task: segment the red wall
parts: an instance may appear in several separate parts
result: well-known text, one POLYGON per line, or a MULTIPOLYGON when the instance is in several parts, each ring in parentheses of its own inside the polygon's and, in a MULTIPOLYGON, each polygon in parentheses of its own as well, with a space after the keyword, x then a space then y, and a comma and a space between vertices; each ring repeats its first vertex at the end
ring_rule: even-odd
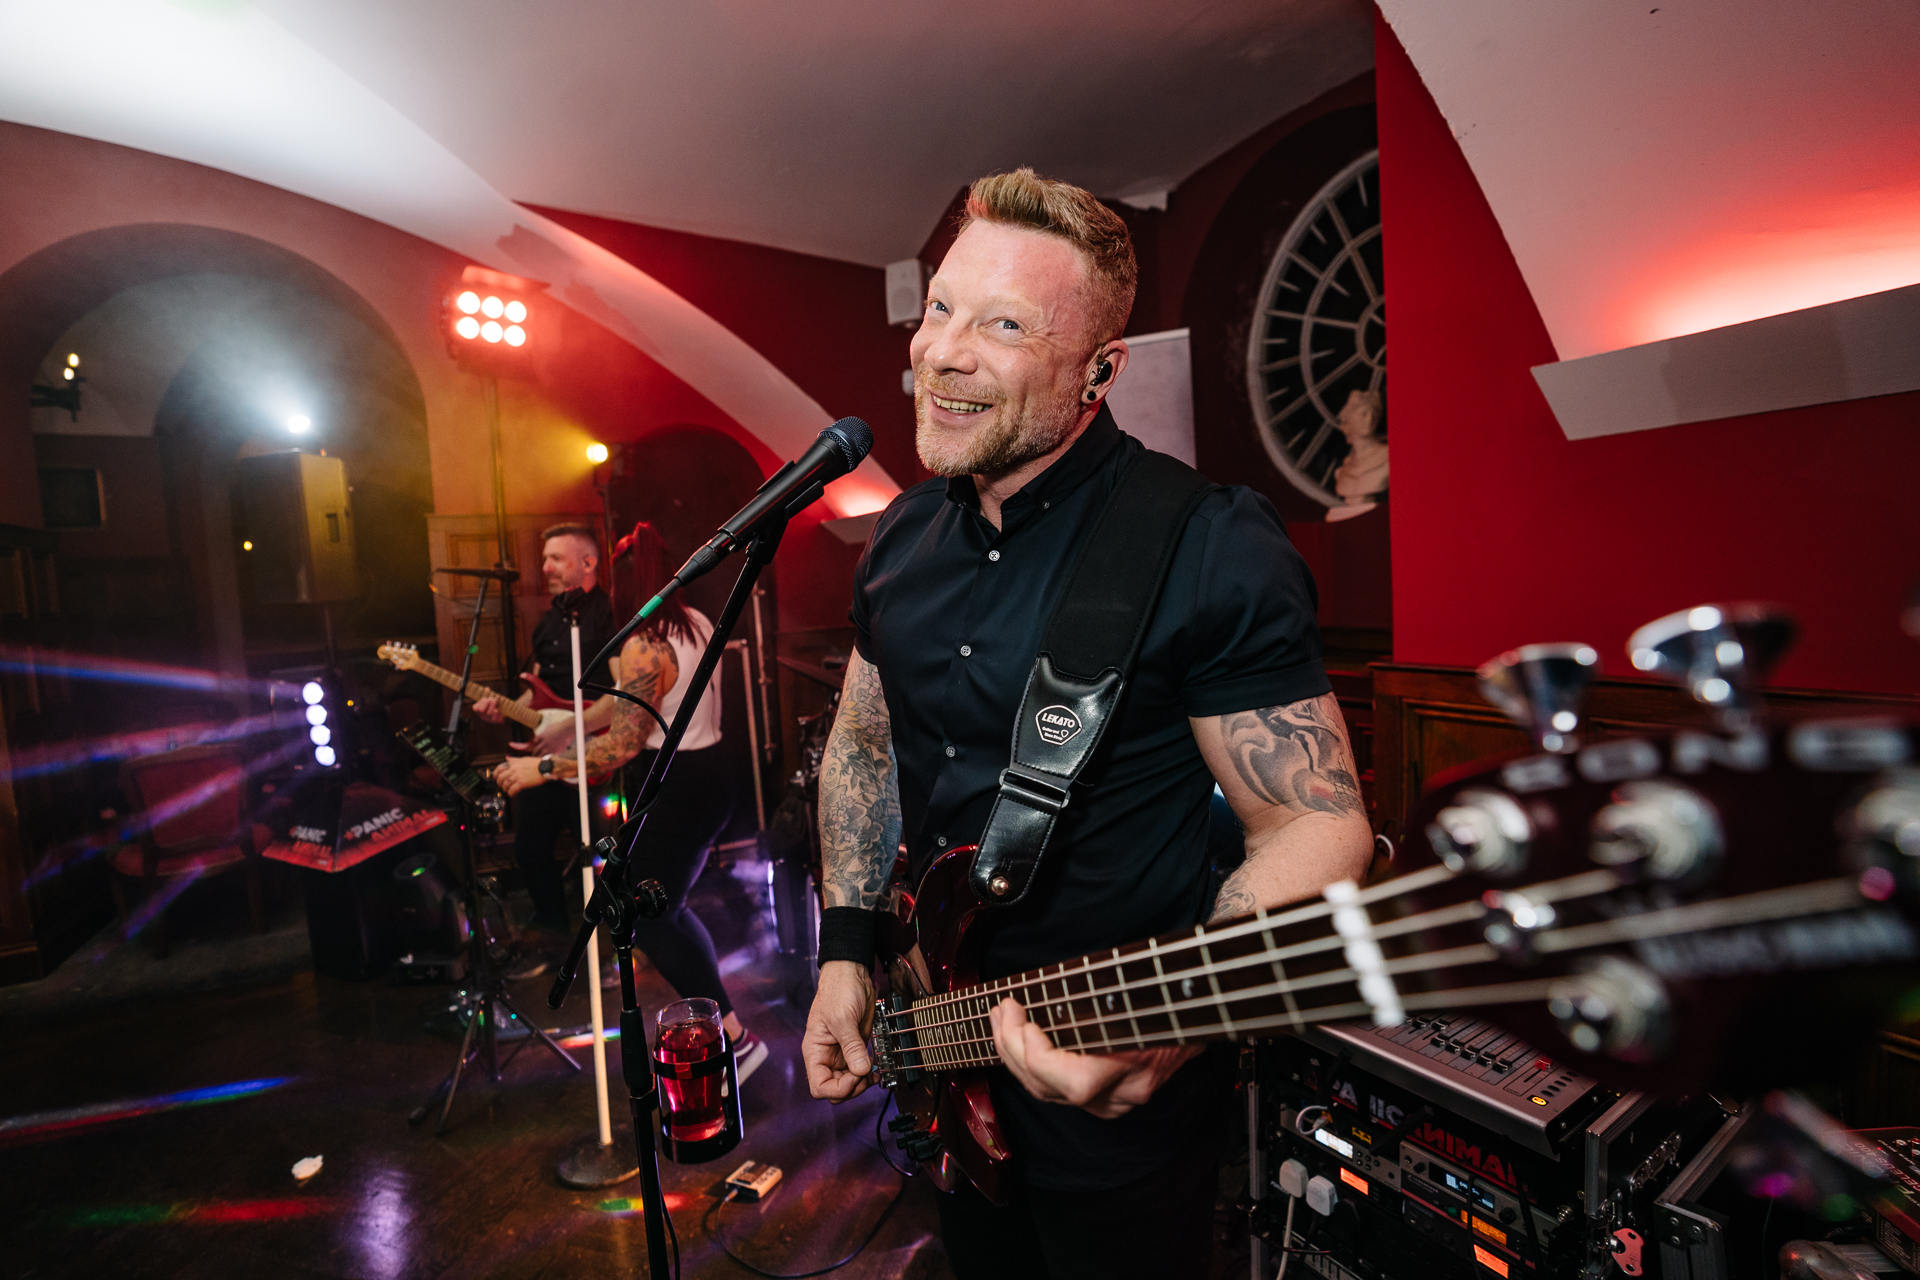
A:
MULTIPOLYGON (((880 269, 724 239, 673 231, 558 209, 538 208, 540 212, 629 261, 725 325, 789 376, 834 417, 859 416, 875 430, 874 457, 904 489, 926 477, 914 451, 912 399, 900 389, 912 331, 885 323, 884 272, 880 269)), ((817 506, 791 528, 778 558, 780 620, 784 629, 845 626, 853 570, 860 551, 819 528, 815 518, 826 511, 817 506)))
POLYGON ((884 273, 881 269, 729 240, 657 228, 558 209, 530 207, 629 261, 730 329, 798 384, 834 417, 859 416, 875 430, 874 457, 904 489, 925 477, 914 450, 912 399, 901 390, 901 373, 908 368, 911 331, 885 323, 884 273))
POLYGON ((1632 628, 1659 615, 1709 600, 1767 599, 1784 604, 1802 624, 1801 642, 1775 673, 1774 684, 1920 694, 1920 646, 1900 632, 1897 614, 1920 572, 1920 527, 1913 498, 1920 471, 1920 393, 1829 405, 1577 442, 1566 440, 1528 371, 1557 357, 1500 229, 1449 129, 1390 28, 1382 20, 1375 34, 1386 266, 1393 290, 1392 451, 1395 657, 1412 663, 1473 664, 1518 643, 1577 639, 1596 644, 1610 674, 1632 674, 1623 645, 1632 628))

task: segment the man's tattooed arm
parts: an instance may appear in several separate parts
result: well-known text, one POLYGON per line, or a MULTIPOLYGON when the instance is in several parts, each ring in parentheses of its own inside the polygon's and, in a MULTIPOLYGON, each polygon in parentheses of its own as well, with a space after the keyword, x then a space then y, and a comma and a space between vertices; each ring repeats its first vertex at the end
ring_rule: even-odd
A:
POLYGON ((891 742, 890 719, 877 670, 856 651, 849 659, 837 716, 822 761, 818 792, 819 825, 823 854, 824 899, 828 907, 875 908, 895 861, 902 827, 896 764, 891 742))
POLYGON ((1191 721, 1198 743, 1223 792, 1246 828, 1247 860, 1227 879, 1216 900, 1213 919, 1227 919, 1316 894, 1330 881, 1362 875, 1371 850, 1371 836, 1358 786, 1354 761, 1337 699, 1330 693, 1309 700, 1191 721))
POLYGON ((1364 811, 1343 718, 1331 692, 1314 699, 1219 717, 1236 773, 1249 790, 1267 804, 1286 807, 1297 812, 1356 813, 1364 811))
MULTIPOLYGON (((626 640, 620 655, 621 689, 659 708, 661 699, 670 692, 680 676, 671 645, 657 636, 641 633, 626 640)), ((641 750, 655 725, 651 717, 630 702, 618 699, 611 726, 605 734, 587 741, 587 769, 590 777, 605 775, 634 758, 641 750)), ((564 778, 575 777, 571 747, 564 758, 555 758, 555 775, 564 778)))

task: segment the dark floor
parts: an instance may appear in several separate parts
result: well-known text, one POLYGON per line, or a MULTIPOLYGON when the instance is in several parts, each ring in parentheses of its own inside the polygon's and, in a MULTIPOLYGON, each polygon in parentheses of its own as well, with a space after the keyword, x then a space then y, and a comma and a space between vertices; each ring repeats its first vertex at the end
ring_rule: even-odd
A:
MULTIPOLYGON (((286 961, 305 949, 305 924, 291 892, 281 892, 267 937, 236 935, 212 884, 200 902, 182 901, 174 955, 161 962, 109 931, 47 980, 0 994, 0 1277, 335 1277, 628 1276, 646 1273, 646 1252, 636 1179, 602 1192, 571 1191, 554 1176, 562 1152, 596 1133, 590 1049, 577 1050, 578 1075, 535 1046, 506 1068, 500 1084, 464 1084, 445 1137, 407 1125, 406 1115, 451 1064, 457 1045, 423 1029, 424 1018, 445 1004, 445 989, 338 980, 286 961), (223 1100, 169 1097, 247 1082, 270 1082, 223 1100), (257 964, 270 980, 231 990, 236 965, 257 964), (303 1184, 290 1173, 297 1159, 323 1155, 323 1171, 303 1184), (155 975, 174 968, 176 988, 155 975)), ((739 1255, 766 1270, 803 1272, 839 1259, 867 1235, 902 1185, 873 1145, 878 1094, 838 1109, 808 1099, 796 1052, 802 1011, 786 1008, 755 928, 735 933, 728 983, 746 1023, 769 1041, 774 1056, 742 1089, 748 1137, 730 1157, 706 1166, 662 1166, 687 1278, 745 1276, 711 1232, 712 1186, 743 1158, 778 1163, 788 1176, 763 1207, 727 1205, 717 1223, 739 1255)), ((848 1277, 947 1277, 929 1187, 912 1181, 860 1256, 835 1274, 848 1277)), ((560 1012, 546 1010, 544 977, 511 992, 526 1015, 550 1027, 587 1022, 585 979, 560 1012)), ((617 1041, 608 1047, 616 1121, 625 1107, 617 1041)), ((672 997, 651 971, 642 974, 647 1008, 672 997)))
MULTIPOLYGON (((563 1152, 596 1133, 590 1049, 576 1049, 580 1074, 530 1045, 494 1085, 469 1072, 444 1138, 405 1117, 451 1065, 457 1043, 426 1027, 448 990, 314 975, 297 890, 277 875, 267 935, 246 934, 244 902, 215 882, 176 903, 174 954, 160 962, 110 928, 45 980, 0 991, 0 1279, 23 1277, 615 1277, 647 1273, 637 1178, 605 1191, 573 1191, 554 1172, 563 1152), (290 1173, 299 1158, 324 1156, 323 1171, 304 1183, 290 1173)), ((714 926, 730 991, 747 1025, 768 1040, 773 1056, 742 1089, 748 1136, 734 1154, 706 1166, 661 1165, 687 1278, 752 1275, 723 1252, 714 1232, 715 1184, 745 1158, 778 1164, 787 1178, 762 1207, 728 1204, 717 1225, 737 1254, 766 1271, 800 1273, 833 1263, 879 1229, 837 1278, 950 1278, 937 1238, 934 1190, 921 1178, 903 1184, 875 1147, 878 1092, 838 1109, 809 1099, 797 1056, 804 1009, 788 1005, 763 911, 764 863, 710 869, 695 892, 695 909, 714 926)), ((576 1027, 588 1020, 584 975, 562 1011, 546 1010, 547 977, 511 989, 520 1010, 544 1027, 576 1027)), ((617 1041, 608 1044, 615 1124, 626 1106, 617 1041)), ((1244 1274, 1244 1248, 1221 1244, 1212 1274, 1244 1274)), ((663 980, 644 970, 641 1004, 655 1010, 672 997, 663 980)), ((617 994, 608 992, 608 1019, 617 1021, 617 994)))

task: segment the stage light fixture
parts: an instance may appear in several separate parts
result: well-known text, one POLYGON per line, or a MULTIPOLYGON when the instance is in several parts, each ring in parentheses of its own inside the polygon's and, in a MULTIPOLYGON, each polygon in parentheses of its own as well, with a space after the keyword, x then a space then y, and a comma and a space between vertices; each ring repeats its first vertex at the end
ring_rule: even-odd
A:
POLYGON ((545 342, 537 294, 546 287, 543 283, 478 267, 468 267, 442 300, 442 312, 451 356, 476 372, 493 375, 524 376, 533 372, 528 357, 545 342))
POLYGON ((336 755, 334 749, 330 746, 319 746, 314 752, 316 763, 323 767, 331 768, 336 762, 336 755))
POLYGON ((315 746, 324 747, 330 744, 332 736, 331 730, 323 724, 314 724, 309 731, 309 737, 315 746))
POLYGON ((67 358, 67 365, 71 368, 77 368, 80 363, 80 357, 75 353, 70 353, 67 358))
POLYGON ((608 447, 604 443, 595 442, 589 444, 586 448, 586 455, 591 464, 598 465, 606 462, 610 456, 608 447))
POLYGON ((75 371, 72 367, 68 367, 63 370, 63 378, 68 381, 72 381, 75 377, 75 371))
POLYGON ((325 694, 324 687, 317 681, 309 681, 302 687, 301 694, 303 702, 310 706, 319 704, 324 700, 325 694))
POLYGON ((316 704, 308 707, 306 713, 306 717, 310 725, 316 726, 325 724, 327 720, 327 713, 324 706, 316 704))
POLYGON ((293 434, 304 434, 312 428, 312 419, 304 414, 292 414, 286 420, 286 429, 293 434))
POLYGON ((245 540, 242 544, 242 550, 248 552, 252 551, 254 543, 250 540, 245 540))

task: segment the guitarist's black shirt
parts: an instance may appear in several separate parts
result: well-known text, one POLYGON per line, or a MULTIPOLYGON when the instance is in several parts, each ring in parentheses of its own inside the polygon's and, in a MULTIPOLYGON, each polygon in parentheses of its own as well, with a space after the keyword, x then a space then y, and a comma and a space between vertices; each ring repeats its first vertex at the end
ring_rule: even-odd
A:
MULTIPOLYGON (((1202 922, 1210 913, 1213 887, 1205 841, 1213 783, 1187 719, 1287 704, 1330 691, 1321 662, 1313 579, 1268 501, 1243 487, 1227 487, 1204 498, 1183 536, 1128 692, 1077 797, 1052 838, 1033 889, 1020 905, 985 914, 990 931, 983 978, 1009 975, 1202 922)), ((971 478, 928 481, 898 496, 879 519, 857 570, 851 615, 860 652, 880 673, 890 714, 908 850, 916 880, 940 853, 978 840, 1010 754, 1013 725, 1044 628, 1076 556, 1129 458, 1145 446, 1120 431, 1106 407, 1066 454, 1003 504, 999 532, 980 514, 971 478)), ((1189 1064, 1141 1107, 1114 1121, 1034 1100, 1001 1071, 993 1093, 1032 1184, 1068 1191, 1116 1187, 1152 1171, 1224 1101, 1216 1065, 1204 1057, 1189 1064)))
MULTIPOLYGON (((567 618, 559 608, 557 598, 537 623, 532 634, 532 664, 536 675, 563 701, 571 699, 572 689, 572 664, 570 630, 567 618)), ((618 630, 608 593, 597 585, 584 595, 581 606, 581 661, 588 661, 618 630)), ((605 686, 612 684, 609 663, 604 661, 586 672, 587 681, 605 686)), ((584 701, 592 703, 598 695, 588 694, 584 701)))

